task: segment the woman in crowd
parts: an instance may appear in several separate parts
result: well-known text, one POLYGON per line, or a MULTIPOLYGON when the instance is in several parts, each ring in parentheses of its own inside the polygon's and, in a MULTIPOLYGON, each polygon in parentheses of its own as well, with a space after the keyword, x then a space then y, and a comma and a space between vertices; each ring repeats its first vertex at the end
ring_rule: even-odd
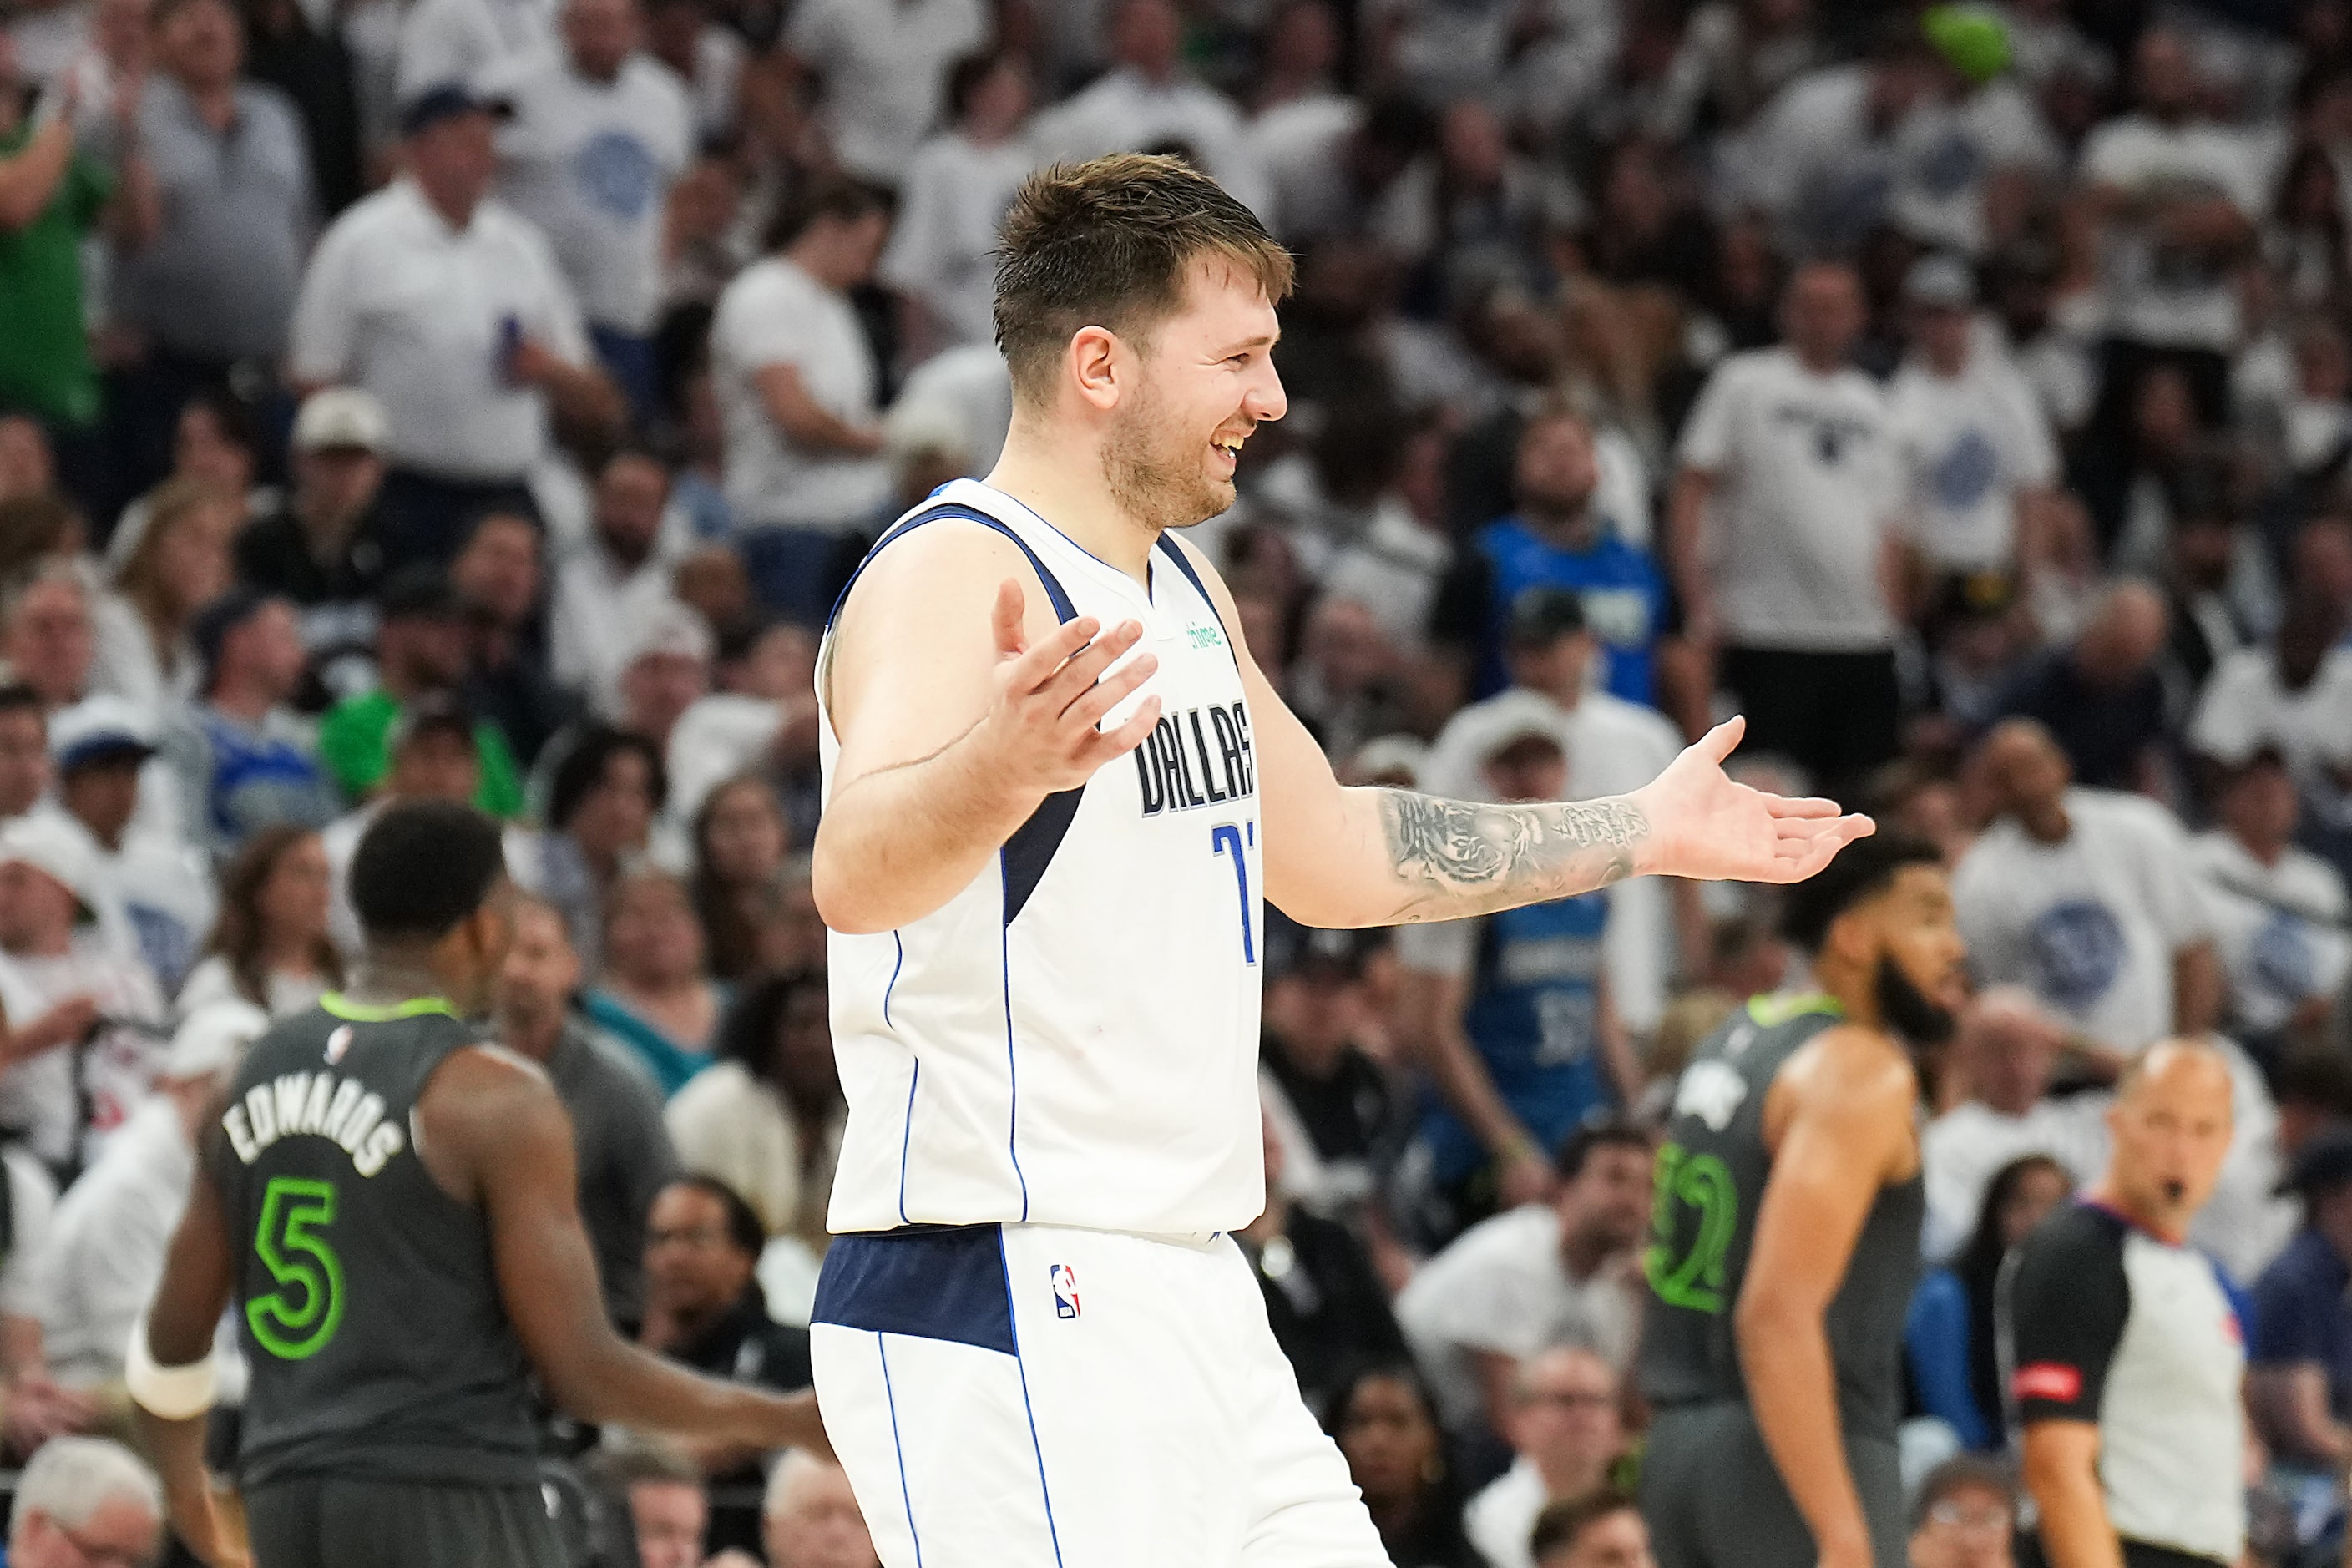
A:
POLYGON ((331 879, 327 856, 319 835, 296 825, 275 825, 254 833, 223 874, 221 908, 204 958, 188 975, 176 1004, 183 1016, 209 1003, 240 997, 281 1018, 306 1010, 342 980, 341 958, 327 934, 331 879))
POLYGON ((2002 1444, 2001 1399, 1994 1336, 1994 1294, 2001 1261, 2074 1187, 2064 1167, 2046 1154, 2027 1154, 2004 1164, 1988 1184, 1975 1232, 1948 1266, 1923 1278, 1913 1300, 1906 1325, 1906 1359, 1922 1413, 1946 1422, 1967 1448, 1991 1452, 2002 1444))
POLYGON ((603 983, 584 999, 588 1018, 630 1048, 651 1072, 666 1097, 676 1093, 712 1061, 709 1047, 725 1002, 725 989, 709 979, 705 969, 705 942, 684 884, 671 873, 642 864, 622 874, 612 887, 604 912, 603 983))
MULTIPOLYGON (((552 766, 543 831, 518 834, 509 841, 509 868, 518 884, 561 911, 588 975, 601 972, 606 899, 625 865, 645 851, 655 817, 667 796, 667 776, 659 749, 640 736, 600 724, 582 729, 552 766)), ((550 747, 566 744, 560 735, 550 747)))
POLYGON ((1339 1447, 1392 1563, 1399 1568, 1483 1568, 1483 1561, 1462 1531, 1462 1492, 1446 1453, 1433 1399, 1420 1374, 1405 1363, 1362 1370, 1342 1384, 1332 1405, 1328 1428, 1339 1447))
POLYGON ((722 981, 738 982, 761 968, 760 944, 762 931, 773 917, 787 847, 787 824, 772 789, 761 777, 744 774, 712 788, 694 819, 693 905, 709 940, 710 973, 722 981))
POLYGON ((767 975, 753 984, 735 1001, 719 1027, 713 1066, 677 1092, 666 1110, 666 1124, 687 1168, 722 1181, 746 1196, 772 1237, 795 1237, 821 1256, 826 1241, 825 1215, 846 1111, 833 1054, 824 977, 821 971, 797 970, 767 975))
POLYGON ((232 544, 242 516, 242 499, 198 479, 173 479, 149 494, 147 523, 114 576, 112 594, 101 595, 92 608, 98 646, 90 686, 159 710, 171 699, 193 696, 201 673, 186 634, 197 612, 226 590, 234 581, 232 544))

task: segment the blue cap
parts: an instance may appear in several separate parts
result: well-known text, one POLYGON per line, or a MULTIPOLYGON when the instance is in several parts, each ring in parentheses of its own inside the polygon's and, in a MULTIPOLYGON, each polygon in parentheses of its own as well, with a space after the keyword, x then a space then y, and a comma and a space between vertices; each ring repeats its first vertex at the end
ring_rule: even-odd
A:
POLYGON ((446 119, 471 112, 483 112, 501 119, 511 113, 511 105, 506 100, 479 93, 466 82, 455 80, 430 86, 404 101, 400 113, 400 134, 410 138, 446 119))

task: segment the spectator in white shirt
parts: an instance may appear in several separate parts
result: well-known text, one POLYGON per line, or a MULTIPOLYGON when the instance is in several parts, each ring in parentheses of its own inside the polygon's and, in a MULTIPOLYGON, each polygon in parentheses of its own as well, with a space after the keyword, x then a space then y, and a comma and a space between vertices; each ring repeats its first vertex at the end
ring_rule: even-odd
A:
POLYGON ((152 975, 97 915, 106 898, 88 838, 54 813, 37 812, 0 826, 0 1016, 9 1021, 0 1071, 0 1126, 52 1169, 91 1158, 148 1089, 158 1051, 149 1031, 164 1020, 164 1004, 152 975))
POLYGON ((2104 1095, 2085 1094, 2055 1100, 2047 1097, 2052 1075, 2067 1043, 2065 1032, 2021 986, 1999 984, 1977 998, 1962 1015, 1952 1044, 1951 1062, 1969 1097, 1932 1120, 1922 1131, 1922 1159, 1927 1206, 1922 1249, 1931 1259, 1948 1258, 1973 1235, 1987 1186, 2002 1168, 2025 1154, 2043 1154, 2058 1162, 2079 1186, 2103 1171, 2106 1153, 2104 1095))
POLYGON ((446 563, 476 518, 493 509, 537 514, 524 480, 549 452, 551 417, 593 433, 618 428, 625 410, 611 383, 595 368, 580 309, 542 233, 488 194, 496 172, 496 105, 453 82, 415 97, 403 110, 404 177, 349 208, 322 237, 305 279, 291 332, 291 375, 305 385, 355 384, 374 395, 387 416, 390 468, 378 499, 379 536, 388 567, 421 558, 446 563))
POLYGON ((1117 152, 1150 151, 1176 143, 1237 200, 1264 216, 1270 206, 1262 167, 1237 110, 1223 95, 1190 79, 1181 66, 1181 19, 1172 0, 1120 0, 1112 30, 1115 68, 1070 100, 1038 119, 1033 134, 1042 157, 1076 163, 1117 152))
POLYGON ((888 187, 900 182, 919 145, 939 122, 949 67, 987 43, 992 29, 988 7, 975 0, 803 0, 793 13, 783 41, 794 60, 821 79, 819 117, 840 166, 858 178, 888 187))
POLYGON ((726 431, 726 493, 756 589, 772 607, 813 625, 822 620, 847 565, 835 565, 845 534, 868 521, 891 496, 892 481, 877 418, 877 366, 847 293, 870 277, 888 231, 889 217, 879 195, 851 181, 816 181, 789 199, 770 232, 770 255, 746 268, 719 298, 709 331, 713 387, 726 431))
POLYGON ((2013 565, 2019 534, 2058 477, 2058 455, 2052 432, 2030 385, 2001 353, 1977 331, 1974 285, 1966 264, 1953 256, 1934 256, 1915 264, 1905 283, 1915 345, 1889 387, 1890 422, 1908 481, 1906 531, 1933 570, 1956 574, 2004 570, 2013 565))
POLYGON ((158 1069, 153 1095, 138 1108, 98 1161, 66 1192, 39 1263, 47 1289, 39 1310, 44 1352, 52 1378, 64 1388, 93 1394, 121 1379, 131 1331, 152 1300, 195 1174, 198 1137, 246 1048, 269 1026, 269 1016, 246 1001, 222 1001, 197 1009, 178 1027, 158 1069))
POLYGON ((2046 1007, 2109 1052, 2112 1064, 2166 1036, 2201 1036, 2216 1024, 2222 989, 2205 906, 2189 872, 2182 830, 2166 808, 2137 795, 2074 787, 2065 754, 2039 722, 2011 719, 1994 728, 1979 760, 2000 816, 1963 858, 1953 877, 1953 893, 1974 973, 1981 984, 2021 984, 2046 1007))
POLYGON ((1031 89, 1026 61, 1017 55, 1001 53, 960 60, 949 79, 948 98, 954 128, 923 143, 905 174, 890 241, 877 268, 877 279, 900 297, 900 334, 908 363, 921 363, 949 346, 993 343, 994 249, 1003 220, 1019 184, 1036 162, 1021 132, 1031 110, 1031 89))
POLYGON ((2240 766, 2265 747, 2277 749, 2305 797, 2320 807, 2335 805, 2352 785, 2352 650, 2336 645, 2344 628, 2334 606, 2324 595, 2306 588, 2295 596, 2270 646, 2239 648, 2221 658, 2205 688, 2188 729, 2190 752, 2211 765, 2240 766))
POLYGON ((660 544, 669 486, 667 471, 649 454, 632 448, 609 458, 595 480, 592 535, 586 548, 563 563, 557 573, 550 615, 550 670, 559 684, 584 694, 593 704, 609 703, 624 662, 631 629, 655 606, 671 597, 670 563, 660 544))
POLYGON ((642 53, 637 0, 565 0, 559 19, 562 49, 532 56, 485 79, 484 89, 509 102, 513 112, 498 134, 500 199, 543 231, 580 303, 600 361, 627 399, 640 426, 652 419, 657 395, 652 332, 660 302, 663 217, 669 188, 687 167, 694 144, 692 110, 684 87, 669 68, 642 53))
MULTIPOLYGON (((2206 114, 2207 91, 2189 43, 2180 32, 2158 25, 2140 34, 2133 56, 2133 84, 2140 111, 2100 124, 2083 146, 2078 172, 2099 240, 2114 337, 2143 353, 2125 359, 2145 363, 2145 351, 2160 351, 2187 373, 2201 419, 2210 426, 2221 419, 2226 389, 2226 356, 2237 347, 2242 323, 2235 266, 2255 240, 2254 224, 2267 205, 2268 163, 2257 139, 2213 121, 2206 114)), ((2138 380, 2131 363, 2118 363, 2108 374, 2110 407, 2126 407, 2138 380)))
POLYGON ((652 57, 669 68, 686 88, 693 111, 696 140, 706 142, 724 139, 733 132, 738 121, 740 91, 748 48, 740 35, 713 20, 709 0, 649 0, 645 8, 646 47, 652 57))
POLYGON ((435 86, 454 82, 470 84, 508 64, 552 51, 556 47, 554 0, 418 0, 399 23, 394 93, 404 105, 435 86))
POLYGON ((1521 1363, 1550 1345, 1576 1342, 1591 1347, 1622 1373, 1634 1352, 1641 1279, 1637 1242, 1647 1227, 1654 1159, 1649 1135, 1628 1123, 1607 1121, 1580 1128, 1560 1153, 1558 1198, 1514 1208, 1475 1226, 1425 1263, 1396 1300, 1397 1317, 1417 1360, 1430 1375, 1445 1427, 1458 1435, 1510 1430, 1511 1388, 1521 1363))
POLYGON ((1548 1503, 1582 1497, 1603 1486, 1626 1447, 1620 1377, 1612 1366, 1589 1347, 1565 1344, 1541 1352, 1520 1365, 1514 1379, 1507 1436, 1516 1457, 1510 1469, 1474 1496, 1464 1510, 1464 1531, 1492 1568, 1536 1568, 1529 1550, 1536 1519, 1548 1503))
POLYGON ((2294 844, 2300 802, 2282 753, 2267 746, 2257 751, 2225 779, 2216 803, 2218 825, 2191 841, 2189 860, 2208 900, 2218 949, 2230 983, 2230 1023, 2236 1037, 2272 1060, 2297 1044, 2318 1042, 2352 967, 2352 934, 2346 930, 2352 907, 2342 875, 2326 861, 2294 844))
MULTIPOLYGON (((1747 748, 1782 754, 1806 770, 1818 791, 1834 795, 1895 753, 1898 699, 1891 616, 1882 585, 1883 556, 1899 501, 1900 469, 1883 392, 1847 360, 1864 321, 1860 279, 1844 263, 1812 262, 1791 278, 1782 301, 1783 346, 1733 354, 1716 368, 1685 428, 1669 516, 1669 560, 1685 608, 1687 638, 1702 652, 1720 647, 1718 676, 1747 714, 1747 748)), ((1706 715, 1683 714, 1686 728, 1706 715)))
POLYGON ((156 751, 154 726, 146 712, 119 698, 98 695, 55 716, 48 729, 56 783, 55 815, 61 826, 82 839, 89 858, 102 922, 112 924, 118 918, 164 996, 176 992, 211 927, 217 902, 208 862, 199 850, 132 826, 140 802, 142 772, 156 751))

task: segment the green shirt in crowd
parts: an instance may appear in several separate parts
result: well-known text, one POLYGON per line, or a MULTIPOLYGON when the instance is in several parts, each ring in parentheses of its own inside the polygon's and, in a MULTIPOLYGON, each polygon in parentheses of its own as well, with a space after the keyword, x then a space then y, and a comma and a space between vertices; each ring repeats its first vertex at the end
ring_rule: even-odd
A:
MULTIPOLYGON (((80 247, 81 237, 94 225, 111 191, 111 179, 100 165, 78 153, 71 159, 41 214, 18 232, 0 231, 0 405, 79 427, 93 424, 100 413, 100 383, 89 354, 84 314, 80 247)), ((0 137, 0 162, 20 154, 37 132, 29 122, 0 137)))
MULTIPOLYGON (((321 760, 342 790, 353 800, 362 799, 381 783, 390 767, 389 739, 402 710, 396 700, 381 689, 340 701, 327 712, 321 723, 319 744, 321 760)), ((494 721, 477 720, 473 731, 480 774, 472 804, 500 820, 517 817, 525 806, 521 774, 503 731, 494 721)))

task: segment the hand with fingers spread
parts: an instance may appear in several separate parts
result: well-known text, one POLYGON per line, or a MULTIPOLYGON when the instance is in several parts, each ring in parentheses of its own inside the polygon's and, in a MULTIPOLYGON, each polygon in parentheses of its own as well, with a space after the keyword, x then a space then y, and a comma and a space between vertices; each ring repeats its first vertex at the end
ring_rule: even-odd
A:
POLYGON ((1732 781, 1722 767, 1744 733, 1744 720, 1736 717, 1717 727, 1682 752, 1664 773, 1633 797, 1650 824, 1650 842, 1642 870, 1692 879, 1793 883, 1813 876, 1847 844, 1875 830, 1870 817, 1841 814, 1835 801, 1780 796, 1732 781))
POLYGON ((1024 631, 1024 595, 1020 582, 1008 578, 1000 587, 992 613, 998 661, 992 677, 993 694, 988 710, 971 734, 972 742, 989 757, 993 777, 1044 795, 1082 786, 1103 764, 1131 752, 1158 723, 1161 703, 1157 696, 1147 698, 1125 722, 1108 731, 1097 728, 1105 716, 1140 688, 1158 668, 1155 656, 1140 653, 1113 674, 1105 673, 1141 638, 1142 626, 1130 619, 1105 631, 1094 616, 1077 616, 1030 646, 1024 631))

